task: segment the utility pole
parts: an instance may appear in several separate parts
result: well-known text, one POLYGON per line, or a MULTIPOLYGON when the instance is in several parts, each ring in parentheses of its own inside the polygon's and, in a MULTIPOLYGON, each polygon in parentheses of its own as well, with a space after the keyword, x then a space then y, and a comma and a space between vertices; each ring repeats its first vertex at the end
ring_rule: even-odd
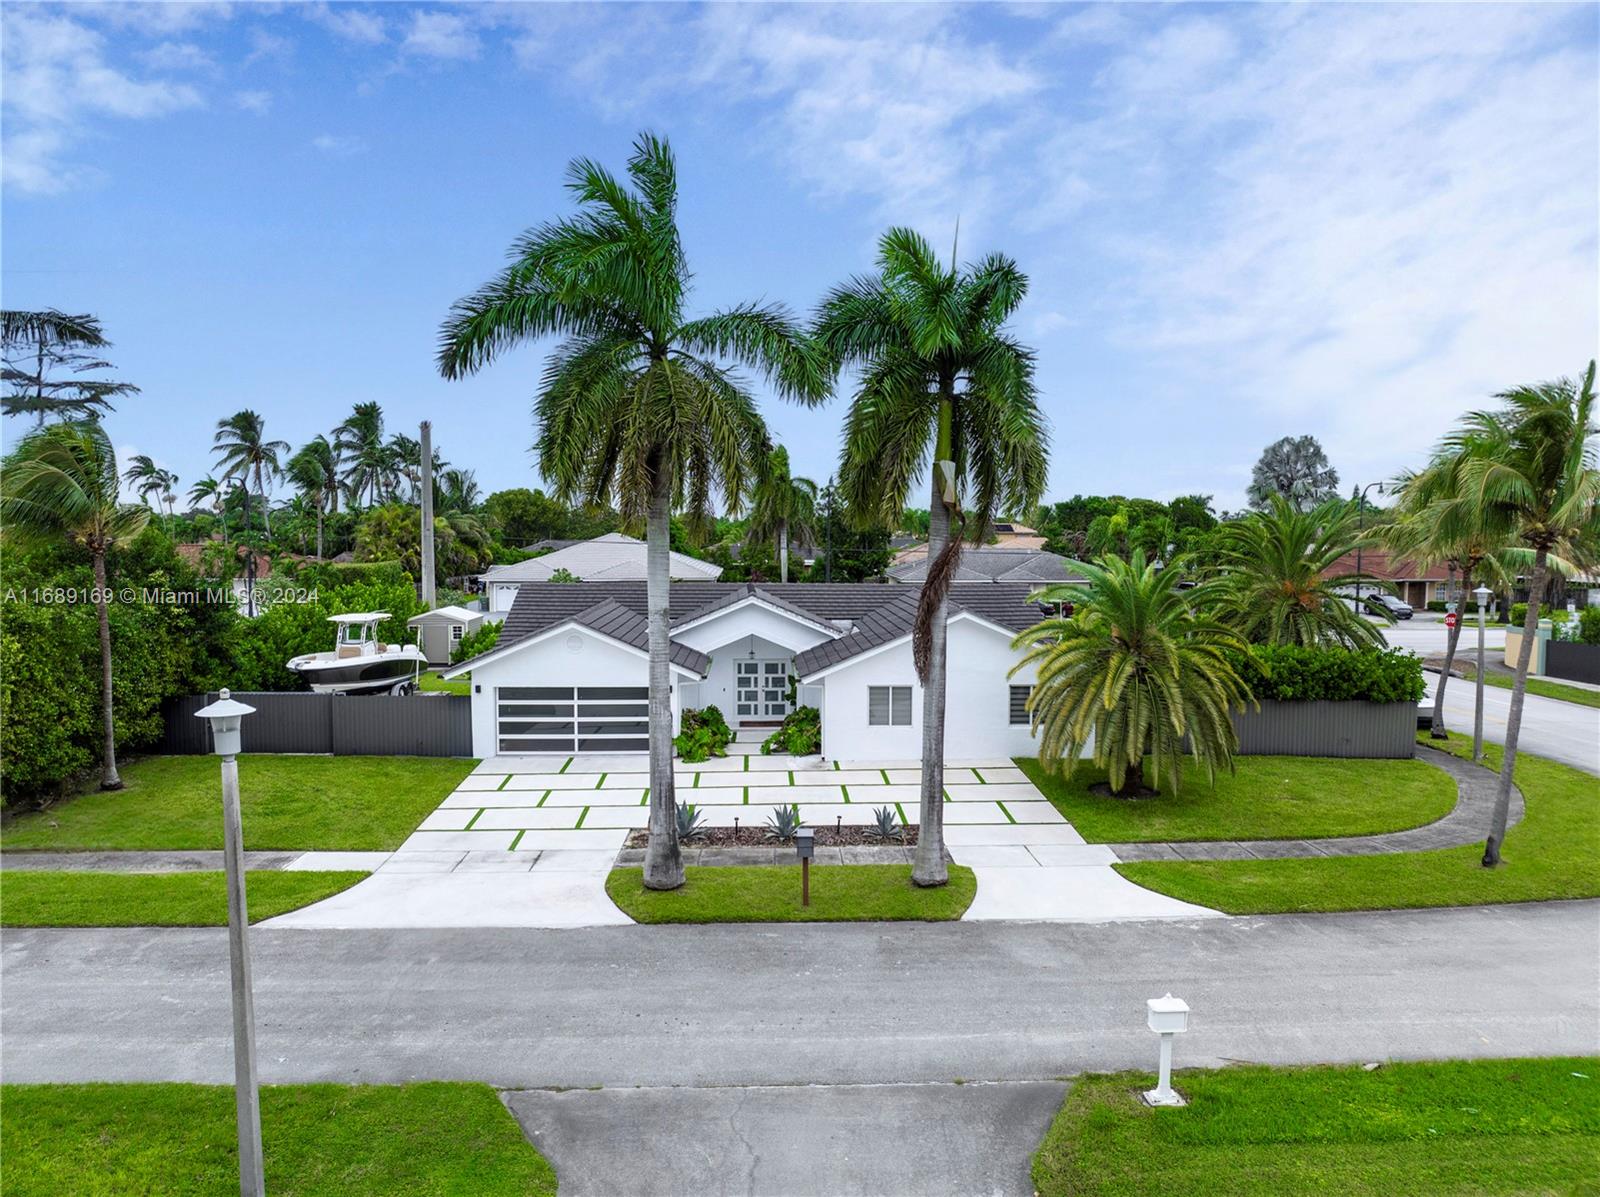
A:
POLYGON ((431 422, 424 420, 420 426, 420 497, 421 519, 421 599, 425 610, 433 610, 436 601, 431 428, 431 422))

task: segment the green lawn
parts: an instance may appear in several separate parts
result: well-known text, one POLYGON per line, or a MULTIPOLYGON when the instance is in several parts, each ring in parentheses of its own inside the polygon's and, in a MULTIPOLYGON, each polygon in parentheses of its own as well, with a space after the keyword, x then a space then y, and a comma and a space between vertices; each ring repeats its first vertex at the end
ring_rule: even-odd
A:
POLYGON ((1412 828, 1434 821, 1452 810, 1456 800, 1456 786, 1446 774, 1422 761, 1248 756, 1236 758, 1237 773, 1219 775, 1214 790, 1201 770, 1186 762, 1181 792, 1148 799, 1118 799, 1090 794, 1089 786, 1106 781, 1104 771, 1085 761, 1070 780, 1048 773, 1036 759, 1017 758, 1016 763, 1088 842, 1111 842, 1309 838, 1368 834, 1412 828))
MULTIPOLYGON (((527 1140, 492 1088, 481 1084, 425 1083, 400 1086, 293 1085, 261 1088, 265 1189, 276 1197, 446 1197, 550 1197, 558 1191, 554 1170, 527 1140)), ((214 1197, 239 1192, 233 1088, 172 1084, 18 1085, 0 1086, 0 1151, 4 1154, 6 1197, 124 1197, 131 1194, 160 1194, 164 1197, 214 1197)))
POLYGON ((653 891, 643 888, 641 868, 618 868, 609 873, 606 890, 618 907, 639 923, 716 923, 867 921, 937 921, 958 919, 972 903, 977 882, 970 868, 951 864, 948 885, 926 890, 910 882, 910 865, 832 865, 811 869, 811 906, 801 907, 801 868, 795 866, 687 867, 685 885, 674 891, 653 891))
MULTIPOLYGON (((1494 870, 1481 868, 1482 844, 1428 852, 1357 857, 1215 862, 1138 862, 1113 866, 1124 876, 1145 888, 1234 914, 1247 914, 1452 906, 1600 896, 1600 785, 1593 776, 1556 762, 1519 752, 1515 776, 1528 804, 1525 820, 1509 829, 1503 852, 1504 864, 1494 870)), ((1453 734, 1449 741, 1436 743, 1470 759, 1470 740, 1453 734)), ((1499 746, 1485 745, 1488 765, 1497 768, 1501 758, 1499 746)))
MULTIPOLYGON (((1586 706, 1600 708, 1600 691, 1594 691, 1544 678, 1529 676, 1527 683, 1527 693, 1544 697, 1571 702, 1586 706)), ((1500 672, 1485 670, 1485 685, 1510 691, 1514 687, 1514 678, 1500 672)), ((1475 669, 1473 665, 1466 665, 1466 678, 1453 678, 1447 687, 1458 685, 1472 686, 1475 669)))
MULTIPOLYGON (((0 881, 0 927, 141 926, 223 926, 228 922, 224 872, 145 874, 9 870, 0 881)), ((344 890, 369 875, 363 872, 251 871, 246 874, 247 902, 251 923, 293 910, 344 890)))
MULTIPOLYGON (((448 758, 273 755, 242 755, 239 760, 245 848, 255 850, 393 850, 472 771, 475 761, 448 758)), ((124 790, 109 792, 93 791, 8 821, 0 831, 0 849, 99 850, 221 849, 222 841, 219 758, 209 755, 150 757, 123 767, 124 790)))
POLYGON ((425 670, 418 679, 418 690, 425 692, 439 692, 466 696, 470 696, 471 691, 470 674, 462 679, 446 681, 437 673, 425 670))
POLYGON ((1188 1107, 1151 1110, 1136 1095, 1154 1084, 1153 1076, 1134 1074, 1087 1076, 1077 1080, 1033 1159, 1033 1182, 1041 1197, 1211 1197, 1285 1197, 1307 1193, 1323 1197, 1451 1197, 1594 1193, 1600 1147, 1600 1060, 1578 1058, 1389 1064, 1369 1073, 1358 1067, 1269 1068, 1256 1066, 1177 1074, 1173 1084, 1191 1101, 1188 1107))

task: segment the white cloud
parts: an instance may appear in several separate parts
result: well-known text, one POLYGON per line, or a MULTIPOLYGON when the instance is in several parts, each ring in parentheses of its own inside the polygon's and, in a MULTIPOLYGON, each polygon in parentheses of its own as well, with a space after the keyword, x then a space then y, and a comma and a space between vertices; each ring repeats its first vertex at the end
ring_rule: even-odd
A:
POLYGON ((189 84, 160 79, 137 79, 107 62, 105 36, 71 18, 43 11, 10 7, 4 12, 4 110, 7 123, 3 173, 5 184, 20 193, 56 193, 97 174, 91 166, 67 160, 83 133, 86 123, 97 117, 150 119, 202 104, 200 93, 189 84))
POLYGON ((209 72, 215 70, 215 63, 209 54, 193 43, 163 42, 141 53, 138 58, 150 69, 160 71, 192 71, 209 72))
POLYGON ((439 11, 418 10, 413 12, 411 26, 401 46, 403 54, 450 60, 464 60, 475 59, 481 51, 481 44, 477 33, 467 18, 457 14, 439 11))
POLYGON ((345 135, 336 135, 325 133, 314 137, 311 143, 314 148, 331 157, 347 157, 364 152, 368 147, 364 140, 357 136, 345 135))
POLYGON ((261 60, 286 58, 293 52, 294 44, 290 39, 257 27, 250 31, 251 52, 243 59, 245 66, 261 60))
POLYGON ((242 90, 234 93, 233 100, 237 106, 247 111, 258 114, 264 114, 270 110, 273 98, 270 92, 262 90, 242 90))
POLYGON ((387 31, 384 19, 375 12, 356 8, 342 3, 337 5, 323 4, 310 5, 304 11, 306 17, 346 40, 367 45, 380 44, 387 40, 387 31))

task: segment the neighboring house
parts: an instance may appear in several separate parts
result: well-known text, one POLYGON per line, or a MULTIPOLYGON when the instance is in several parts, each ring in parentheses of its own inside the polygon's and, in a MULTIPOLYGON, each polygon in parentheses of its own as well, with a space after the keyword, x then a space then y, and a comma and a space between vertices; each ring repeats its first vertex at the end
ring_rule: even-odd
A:
MULTIPOLYGON (((252 609, 248 594, 249 560, 250 553, 241 544, 231 544, 237 572, 229 581, 232 600, 239 614, 247 616, 252 609)), ((204 571, 207 548, 223 547, 219 539, 208 542, 191 542, 176 544, 173 549, 179 557, 196 570, 204 571)), ((273 558, 257 551, 254 555, 258 600, 271 572, 273 558)), ((265 607, 259 600, 254 609, 259 614, 265 607)), ((290 559, 301 560, 293 555, 288 555, 290 559)))
MULTIPOLYGON (((1040 550, 1027 550, 985 546, 963 548, 953 582, 1026 582, 1036 584, 1058 583, 1084 580, 1072 568, 1068 558, 1040 550)), ((892 582, 920 583, 926 579, 928 564, 925 553, 895 565, 885 572, 892 582)))
POLYGON ((478 630, 485 621, 485 612, 454 606, 445 606, 410 618, 407 622, 407 627, 418 631, 420 649, 429 665, 449 665, 453 648, 466 636, 478 630))
MULTIPOLYGON (((911 632, 920 590, 872 583, 754 583, 680 582, 670 588, 672 700, 674 730, 683 709, 717 705, 733 727, 774 727, 797 705, 817 707, 822 715, 822 754, 833 759, 917 760, 921 755, 922 692, 912 663, 911 632)), ((481 757, 530 753, 647 752, 647 636, 645 583, 523 583, 495 648, 446 672, 447 678, 471 672, 474 754, 481 757)), ((1042 608, 1029 601, 1029 581, 962 587, 950 600, 947 727, 950 750, 965 758, 1002 758, 1034 751, 1025 703, 1032 675, 1007 676, 1020 657, 1011 647, 1012 637, 1043 617, 1042 608)))
MULTIPOLYGON (((1366 578, 1374 578, 1389 584, 1400 599, 1416 609, 1423 610, 1429 601, 1449 601, 1448 591, 1450 580, 1449 570, 1443 562, 1425 568, 1412 559, 1393 556, 1381 547, 1361 550, 1359 573, 1366 578)), ((1337 559, 1328 572, 1333 575, 1357 574, 1357 553, 1350 552, 1337 559)), ((1355 586, 1353 582, 1342 588, 1354 593, 1355 586)))
MULTIPOLYGON (((487 596, 489 612, 503 612, 511 609, 519 588, 524 582, 546 582, 560 569, 585 582, 643 580, 646 576, 646 542, 618 533, 609 533, 516 564, 493 567, 478 578, 487 596)), ((721 576, 721 566, 672 551, 670 555, 670 576, 675 580, 714 580, 721 576)))
MULTIPOLYGON (((1022 524, 1004 523, 990 524, 990 532, 995 538, 992 544, 987 543, 979 547, 985 550, 1005 550, 1035 552, 1042 550, 1047 538, 1022 524)), ((900 534, 891 539, 891 547, 893 551, 892 566, 898 566, 926 559, 929 544, 925 538, 916 538, 900 534)))

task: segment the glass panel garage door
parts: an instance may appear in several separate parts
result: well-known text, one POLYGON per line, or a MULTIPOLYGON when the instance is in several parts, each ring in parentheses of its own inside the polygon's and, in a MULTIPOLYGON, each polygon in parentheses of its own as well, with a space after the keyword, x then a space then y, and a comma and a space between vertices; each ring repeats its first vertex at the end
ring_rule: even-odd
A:
POLYGON ((501 687, 496 689, 498 752, 505 753, 643 752, 648 750, 648 688, 641 687, 501 687))

